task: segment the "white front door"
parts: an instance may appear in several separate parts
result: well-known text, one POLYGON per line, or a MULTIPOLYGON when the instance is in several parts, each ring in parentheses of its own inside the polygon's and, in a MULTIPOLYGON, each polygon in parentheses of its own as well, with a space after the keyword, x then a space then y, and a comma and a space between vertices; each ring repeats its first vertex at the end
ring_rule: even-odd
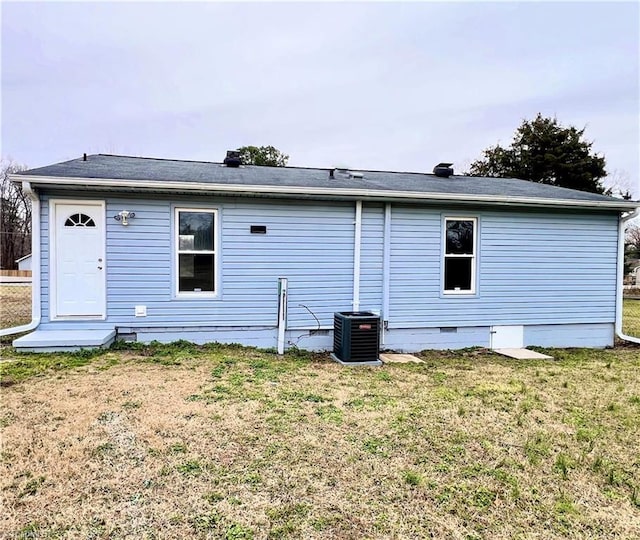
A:
POLYGON ((53 231, 51 239, 51 304, 52 318, 69 317, 92 318, 101 318, 105 316, 105 242, 104 225, 105 207, 103 202, 53 202, 51 206, 53 231))

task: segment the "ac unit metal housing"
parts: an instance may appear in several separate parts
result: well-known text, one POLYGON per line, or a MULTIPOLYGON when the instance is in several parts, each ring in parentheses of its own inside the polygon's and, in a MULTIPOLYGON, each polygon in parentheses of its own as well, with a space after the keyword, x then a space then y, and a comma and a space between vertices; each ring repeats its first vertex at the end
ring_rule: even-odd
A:
POLYGON ((379 358, 380 332, 380 317, 370 312, 361 311, 357 312, 334 312, 334 342, 332 358, 342 364, 347 365, 383 365, 379 358))

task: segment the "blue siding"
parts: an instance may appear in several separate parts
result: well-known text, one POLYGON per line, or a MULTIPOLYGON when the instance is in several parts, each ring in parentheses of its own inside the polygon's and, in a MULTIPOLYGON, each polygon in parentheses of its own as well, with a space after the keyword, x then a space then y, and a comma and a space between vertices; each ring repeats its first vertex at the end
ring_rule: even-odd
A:
POLYGON ((584 215, 554 212, 476 211, 450 211, 403 206, 393 208, 391 255, 391 277, 390 328, 409 328, 427 326, 474 326, 504 324, 584 323, 614 322, 615 316, 617 215, 588 214, 584 215), (479 247, 477 295, 447 297, 441 293, 441 222, 444 215, 477 216, 479 221, 479 247))
MULTIPOLYGON (((275 326, 277 314, 277 279, 286 276, 289 280, 288 327, 293 328, 317 328, 316 320, 304 306, 310 309, 323 326, 332 326, 334 310, 351 310, 353 283, 354 203, 344 203, 256 201, 249 200, 185 199, 174 203, 178 206, 210 207, 219 209, 220 243, 220 290, 217 298, 184 299, 174 297, 172 286, 172 201, 131 198, 119 199, 106 197, 107 261, 107 321, 55 321, 56 327, 93 328, 120 326, 275 326), (126 228, 111 217, 125 208, 137 214, 126 228), (134 316, 134 305, 146 305, 148 316, 140 319, 134 316), (250 234, 250 224, 267 225, 267 234, 250 234)), ((43 320, 47 323, 49 310, 48 283, 48 233, 43 235, 43 320)), ((42 212, 43 232, 48 230, 48 203, 44 203, 42 212)))
MULTIPOLYGON (((198 339, 219 335, 226 340, 244 342, 241 327, 260 333, 255 342, 270 343, 277 316, 277 278, 289 279, 288 330, 297 337, 296 330, 312 329, 332 327, 334 311, 352 310, 354 229, 354 202, 290 201, 271 199, 191 197, 157 198, 88 194, 86 199, 106 200, 107 278, 107 319, 103 321, 49 321, 49 197, 43 197, 41 218, 42 234, 42 322, 58 328, 145 328, 145 335, 174 337, 192 327, 198 339), (219 226, 219 289, 217 298, 183 299, 173 295, 172 214, 175 206, 218 208, 219 226), (127 228, 112 217, 124 208, 137 213, 127 228), (147 318, 134 317, 134 305, 147 305, 147 318), (251 225, 266 225, 268 234, 250 234, 251 225)), ((436 348, 488 344, 488 326, 503 324, 524 324, 528 344, 571 343, 571 337, 601 346, 612 339, 609 328, 615 317, 617 214, 500 210, 446 210, 428 206, 392 205, 390 248, 390 278, 389 347, 408 350, 424 345, 436 348), (477 295, 447 298, 441 291, 442 221, 447 214, 478 217, 479 234, 477 295), (597 329, 597 334, 591 341, 582 329, 597 329), (457 327, 457 333, 441 333, 439 327, 457 327)), ((363 203, 360 302, 361 309, 378 310, 382 309, 384 225, 384 204, 363 203)), ((307 342, 330 343, 330 337, 322 333, 307 342)), ((50 194, 56 198, 70 199, 67 193, 50 194)))
POLYGON ((41 271, 41 320, 44 324, 49 321, 49 252, 50 241, 49 228, 49 210, 48 197, 41 197, 41 217, 40 221, 41 231, 41 263, 40 267, 41 271))
POLYGON ((384 204, 363 204, 362 227, 360 286, 360 309, 379 312, 382 307, 383 254, 384 232, 384 204))
POLYGON ((222 241, 223 261, 223 303, 226 309, 219 323, 225 323, 228 311, 234 312, 238 323, 265 324, 275 325, 277 313, 277 278, 288 277, 288 328, 317 328, 316 318, 303 306, 308 307, 319 320, 322 326, 332 325, 334 311, 351 309, 353 283, 354 204, 344 203, 328 205, 320 202, 274 202, 249 202, 223 205, 223 237, 222 241), (249 233, 249 224, 267 225, 267 235, 253 235, 249 233), (250 315, 258 309, 261 317, 250 315))

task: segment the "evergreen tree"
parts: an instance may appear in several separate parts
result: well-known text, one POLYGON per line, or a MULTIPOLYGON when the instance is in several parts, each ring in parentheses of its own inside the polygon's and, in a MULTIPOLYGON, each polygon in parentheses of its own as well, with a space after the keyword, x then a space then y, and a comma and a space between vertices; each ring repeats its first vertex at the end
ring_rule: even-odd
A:
POLYGON ((517 129, 511 145, 505 148, 498 145, 484 150, 483 157, 471 163, 469 175, 476 176, 509 177, 596 193, 607 193, 601 182, 606 175, 605 166, 605 157, 592 153, 592 143, 583 139, 585 129, 561 126, 555 118, 545 118, 539 113, 533 121, 525 120, 517 129))

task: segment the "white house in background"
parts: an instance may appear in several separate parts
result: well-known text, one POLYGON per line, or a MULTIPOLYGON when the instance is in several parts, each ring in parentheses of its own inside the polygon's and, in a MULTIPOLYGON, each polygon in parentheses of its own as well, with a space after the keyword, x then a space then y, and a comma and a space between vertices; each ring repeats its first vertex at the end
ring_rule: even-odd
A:
POLYGON ((32 268, 31 261, 32 263, 32 256, 33 255, 29 254, 15 261, 18 265, 18 270, 22 271, 25 270, 29 270, 29 272, 32 268))

